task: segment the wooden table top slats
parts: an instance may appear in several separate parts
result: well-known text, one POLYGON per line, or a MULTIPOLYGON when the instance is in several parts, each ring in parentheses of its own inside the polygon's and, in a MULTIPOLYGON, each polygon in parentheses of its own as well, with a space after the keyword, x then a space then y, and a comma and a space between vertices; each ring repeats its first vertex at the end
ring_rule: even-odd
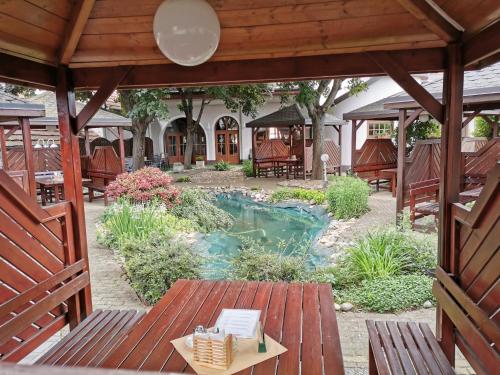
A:
POLYGON ((198 325, 213 326, 223 308, 260 309, 265 333, 283 344, 289 350, 279 357, 273 358, 238 373, 242 375, 293 374, 311 375, 318 374, 342 374, 343 369, 338 330, 333 303, 331 287, 325 284, 294 284, 262 282, 179 280, 128 335, 125 339, 112 350, 102 364, 103 367, 141 370, 195 373, 175 350, 169 341, 189 334, 198 325))

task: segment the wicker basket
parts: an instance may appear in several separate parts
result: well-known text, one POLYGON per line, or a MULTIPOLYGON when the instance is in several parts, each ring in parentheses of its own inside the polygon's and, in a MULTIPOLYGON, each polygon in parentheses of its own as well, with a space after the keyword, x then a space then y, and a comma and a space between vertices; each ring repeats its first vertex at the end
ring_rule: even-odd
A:
POLYGON ((196 364, 207 367, 227 370, 233 361, 233 336, 230 334, 220 339, 216 339, 207 335, 201 335, 195 334, 193 337, 193 359, 196 364))

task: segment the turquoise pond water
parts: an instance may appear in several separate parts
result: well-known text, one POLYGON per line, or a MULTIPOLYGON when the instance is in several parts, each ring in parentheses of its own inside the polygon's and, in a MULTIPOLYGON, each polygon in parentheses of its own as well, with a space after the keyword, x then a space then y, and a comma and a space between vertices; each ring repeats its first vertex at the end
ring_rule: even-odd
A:
MULTIPOLYGON (((299 243, 305 244, 311 249, 315 241, 327 225, 327 219, 323 210, 319 208, 310 209, 306 206, 302 207, 295 205, 273 205, 256 202, 239 194, 221 195, 217 197, 216 205, 229 213, 234 217, 235 221, 232 227, 226 230, 213 232, 205 236, 200 245, 208 255, 208 259, 204 277, 218 278, 223 277, 228 268, 228 259, 238 251, 244 236, 260 243, 271 252, 283 252, 287 254, 292 254, 303 248, 299 243)), ((322 264, 323 258, 312 250, 307 253, 311 265, 322 264)))

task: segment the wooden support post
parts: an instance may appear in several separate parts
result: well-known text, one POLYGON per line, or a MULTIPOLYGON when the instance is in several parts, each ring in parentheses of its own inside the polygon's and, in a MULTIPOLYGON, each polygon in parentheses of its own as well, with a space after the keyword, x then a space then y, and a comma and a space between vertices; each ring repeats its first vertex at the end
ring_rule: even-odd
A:
POLYGON ((124 131, 122 127, 118 127, 117 126, 119 138, 118 136, 119 144, 119 155, 122 168, 122 173, 125 172, 125 156, 124 137, 124 131))
POLYGON ((407 128, 406 123, 407 114, 405 109, 400 109, 399 113, 398 126, 398 137, 397 144, 398 148, 397 150, 398 154, 397 163, 397 175, 396 196, 397 200, 396 205, 396 222, 398 223, 400 219, 403 212, 404 204, 404 166, 406 154, 406 132, 407 128))
POLYGON ((85 151, 85 155, 89 157, 91 156, 91 150, 90 143, 89 130, 88 128, 84 128, 84 135, 85 151))
POLYGON ((499 121, 499 117, 497 116, 494 123, 493 124, 493 138, 497 138, 498 136, 498 129, 499 121))
MULTIPOLYGON (((445 72, 444 78, 443 97, 445 105, 444 117, 445 121, 442 126, 441 137, 440 186, 439 200, 440 206, 439 216, 438 249, 438 257, 439 265, 447 272, 455 273, 455 266, 450 263, 456 240, 452 236, 452 219, 451 204, 458 201, 461 178, 461 136, 463 113, 463 94, 464 68, 462 58, 462 49, 460 44, 452 44, 447 47, 448 57, 448 66, 445 72)), ((451 364, 454 365, 455 349, 455 342, 452 322, 438 305, 437 314, 437 326, 436 330, 437 336, 446 355, 451 364)))
MULTIPOLYGON (((65 200, 71 204, 72 220, 72 229, 74 237, 75 247, 75 256, 76 260, 84 259, 88 271, 88 257, 87 242, 84 209, 83 192, 80 159, 79 144, 77 135, 72 132, 76 121, 76 110, 75 99, 69 71, 67 67, 62 66, 58 68, 57 75, 56 97, 59 123, 61 151, 61 160, 64 177, 64 188, 65 200)), ((92 312, 92 307, 91 290, 89 285, 79 293, 81 313, 82 320, 92 312)), ((70 327, 73 328, 80 322, 77 321, 70 321, 70 327)), ((78 314, 72 314, 72 316, 78 316, 78 314)))
MULTIPOLYGON (((303 152, 303 176, 304 180, 306 180, 306 134, 305 129, 306 131, 306 126, 304 123, 302 126, 302 134, 303 152)), ((312 162, 314 162, 314 151, 313 154, 313 158, 312 162)), ((313 167, 314 169, 314 164, 313 167)))
POLYGON ((252 161, 253 173, 254 177, 257 177, 256 172, 256 163, 255 159, 256 153, 256 134, 258 130, 258 128, 252 128, 252 161))
POLYGON ((29 191, 32 198, 36 200, 37 195, 36 191, 35 170, 33 152, 33 147, 29 119, 27 118, 19 118, 18 120, 22 130, 25 164, 28 174, 29 191))
POLYGON ((2 160, 2 167, 4 171, 8 171, 8 155, 6 143, 6 139, 5 135, 4 128, 3 126, 0 126, 0 144, 2 160))
POLYGON ((352 173, 356 164, 355 156, 356 148, 356 140, 357 126, 357 122, 356 120, 352 120, 351 129, 351 171, 352 173))
POLYGON ((338 143, 340 152, 339 167, 339 175, 341 175, 342 170, 342 126, 339 125, 338 138, 338 143))

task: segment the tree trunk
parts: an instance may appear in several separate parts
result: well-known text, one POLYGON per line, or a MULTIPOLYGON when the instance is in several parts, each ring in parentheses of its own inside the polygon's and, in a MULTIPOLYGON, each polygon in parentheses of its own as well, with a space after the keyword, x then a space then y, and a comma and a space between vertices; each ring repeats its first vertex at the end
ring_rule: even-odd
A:
POLYGON ((189 169, 191 168, 192 160, 194 145, 194 131, 191 125, 190 127, 188 123, 187 129, 186 146, 184 153, 184 168, 189 169))
POLYGON ((132 155, 133 163, 132 167, 133 171, 135 171, 144 167, 145 145, 145 141, 146 133, 148 126, 147 124, 141 124, 135 123, 137 124, 133 124, 133 146, 132 155))
POLYGON ((323 163, 321 160, 321 155, 323 154, 324 138, 324 114, 320 114, 312 116, 313 140, 313 154, 312 173, 311 178, 314 180, 321 180, 323 175, 323 163))

